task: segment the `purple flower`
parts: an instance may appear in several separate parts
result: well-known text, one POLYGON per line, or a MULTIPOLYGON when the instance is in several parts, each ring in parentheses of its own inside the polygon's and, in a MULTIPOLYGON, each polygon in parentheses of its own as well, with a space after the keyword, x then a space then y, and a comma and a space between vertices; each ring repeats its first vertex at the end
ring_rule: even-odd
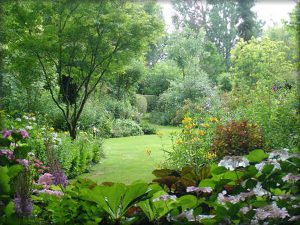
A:
POLYGON ((191 187, 187 187, 186 192, 199 192, 210 193, 212 192, 212 188, 208 187, 199 187, 189 186, 191 187))
POLYGON ((32 212, 32 202, 30 198, 23 198, 18 195, 13 199, 13 201, 15 210, 18 215, 26 216, 30 216, 32 212))
POLYGON ((24 129, 20 129, 19 131, 23 138, 23 139, 28 138, 29 138, 29 133, 24 129))
POLYGON ((64 186, 65 187, 67 186, 68 182, 68 180, 63 170, 61 169, 58 170, 54 172, 53 171, 54 183, 55 185, 59 185, 60 184, 64 186))
POLYGON ((29 161, 25 159, 17 159, 16 161, 20 164, 27 168, 29 165, 29 161))
POLYGON ((2 131, 2 134, 4 138, 8 138, 11 134, 11 132, 9 130, 5 129, 2 131))
POLYGON ((41 175, 38 180, 38 184, 46 185, 47 186, 53 184, 53 178, 54 178, 52 174, 48 173, 44 173, 46 174, 41 175))

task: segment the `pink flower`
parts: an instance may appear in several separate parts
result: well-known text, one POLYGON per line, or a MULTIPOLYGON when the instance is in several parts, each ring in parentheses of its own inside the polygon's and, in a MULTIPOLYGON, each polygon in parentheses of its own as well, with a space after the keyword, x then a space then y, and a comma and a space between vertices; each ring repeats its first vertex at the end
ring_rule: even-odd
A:
POLYGON ((53 180, 54 176, 53 178, 52 174, 48 173, 44 173, 46 174, 41 175, 38 180, 38 184, 46 185, 47 186, 53 184, 53 180))
POLYGON ((4 155, 10 160, 12 160, 14 158, 14 154, 13 151, 7 150, 0 150, 0 156, 3 155, 4 155))
POLYGON ((24 167, 28 167, 29 163, 29 161, 25 159, 17 159, 16 161, 20 164, 24 166, 24 167))
POLYGON ((20 129, 19 131, 23 138, 23 139, 28 138, 29 138, 29 136, 28 132, 24 129, 20 129))
POLYGON ((8 138, 11 134, 12 133, 8 130, 6 129, 5 128, 2 132, 4 138, 8 138))

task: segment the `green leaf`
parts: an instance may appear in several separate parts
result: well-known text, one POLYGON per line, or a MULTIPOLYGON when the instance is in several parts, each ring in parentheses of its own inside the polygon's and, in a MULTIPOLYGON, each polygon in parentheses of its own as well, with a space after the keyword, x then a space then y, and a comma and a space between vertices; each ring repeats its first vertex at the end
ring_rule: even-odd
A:
POLYGON ((185 195, 177 199, 177 202, 180 207, 181 205, 182 211, 183 211, 189 208, 189 209, 194 208, 196 207, 197 203, 197 198, 195 196, 191 195, 185 195))
POLYGON ((22 145, 24 146, 19 146, 14 149, 14 151, 16 159, 22 159, 27 158, 28 153, 31 151, 31 147, 30 146, 22 145))
POLYGON ((264 159, 268 157, 268 153, 267 155, 263 150, 254 150, 250 152, 246 157, 250 162, 260 162, 264 159))
POLYGON ((4 210, 4 212, 7 217, 10 217, 14 212, 14 205, 12 201, 10 201, 7 205, 4 210))
POLYGON ((216 186, 216 182, 210 179, 204 179, 203 181, 202 179, 199 185, 199 187, 211 187, 212 189, 216 186))
POLYGON ((220 206, 219 205, 216 209, 217 215, 218 217, 223 218, 227 217, 228 213, 228 212, 224 207, 220 206))
POLYGON ((213 170, 212 169, 212 174, 217 175, 221 174, 227 171, 227 169, 225 167, 221 166, 219 167, 218 167, 213 170))
POLYGON ((0 193, 3 194, 8 194, 10 191, 10 178, 7 173, 8 173, 8 169, 5 165, 5 167, 0 167, 0 193))
POLYGON ((10 166, 8 170, 8 173, 7 173, 11 179, 12 179, 18 175, 23 169, 23 167, 21 165, 17 164, 10 166))
POLYGON ((0 147, 10 147, 12 141, 6 138, 4 138, 0 137, 0 147))

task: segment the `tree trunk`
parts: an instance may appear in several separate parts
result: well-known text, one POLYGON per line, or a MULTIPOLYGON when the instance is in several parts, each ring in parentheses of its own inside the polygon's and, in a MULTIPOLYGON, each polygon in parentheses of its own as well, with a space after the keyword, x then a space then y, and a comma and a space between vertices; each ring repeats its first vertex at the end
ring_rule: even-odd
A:
POLYGON ((72 126, 70 127, 69 128, 69 133, 72 140, 75 140, 77 136, 77 132, 76 127, 78 126, 72 126))

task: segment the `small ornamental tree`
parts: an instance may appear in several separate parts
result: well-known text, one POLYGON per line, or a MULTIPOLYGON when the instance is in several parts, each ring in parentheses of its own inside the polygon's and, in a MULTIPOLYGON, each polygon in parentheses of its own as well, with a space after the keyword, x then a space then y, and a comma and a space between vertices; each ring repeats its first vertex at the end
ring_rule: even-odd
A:
POLYGON ((147 48, 148 44, 155 40, 159 35, 162 29, 162 23, 154 16, 148 14, 140 4, 123 1, 110 1, 106 0, 85 2, 77 1, 60 0, 58 1, 20 1, 13 3, 7 3, 8 27, 14 27, 9 31, 11 40, 9 44, 11 55, 18 54, 32 58, 38 62, 45 84, 45 88, 50 92, 52 99, 61 111, 67 124, 70 135, 75 140, 78 122, 87 100, 96 87, 104 83, 104 78, 112 74, 123 71, 123 67, 133 58, 139 57, 147 48))

